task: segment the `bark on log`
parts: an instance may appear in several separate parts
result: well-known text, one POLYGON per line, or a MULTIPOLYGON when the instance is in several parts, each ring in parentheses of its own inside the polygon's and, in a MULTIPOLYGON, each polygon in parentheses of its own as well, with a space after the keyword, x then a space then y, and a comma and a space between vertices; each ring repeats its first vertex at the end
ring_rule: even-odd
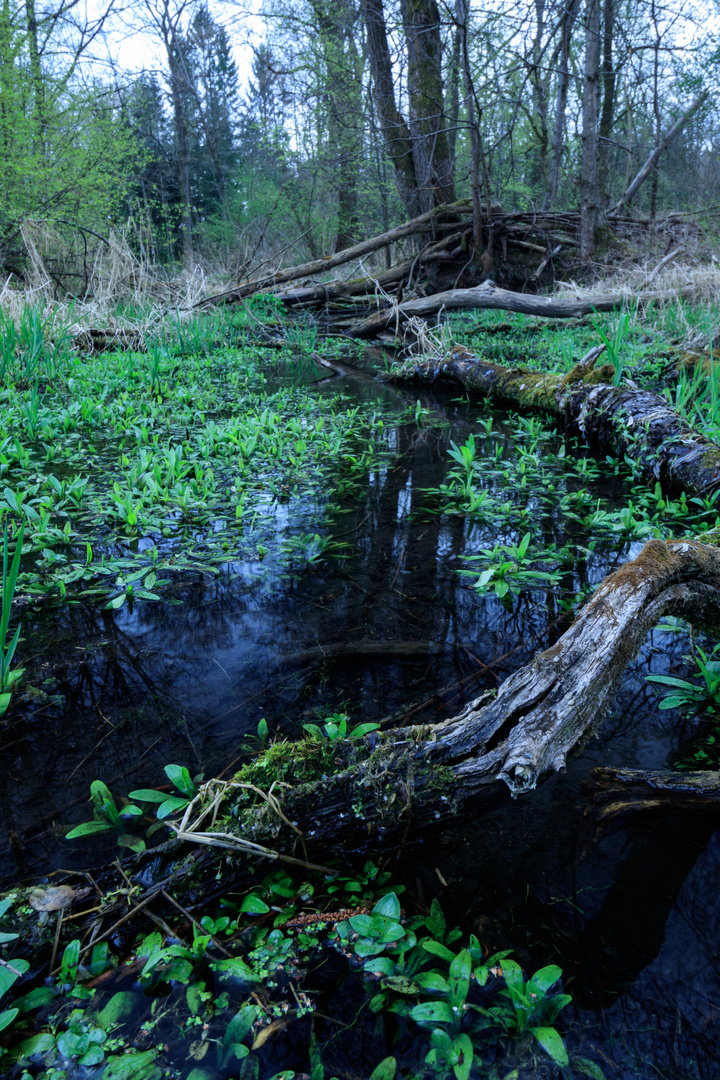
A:
POLYGON ((694 813, 716 816, 720 814, 720 773, 710 770, 694 772, 672 772, 668 770, 642 770, 601 767, 595 769, 583 786, 587 802, 584 812, 584 845, 593 846, 601 836, 625 827, 629 820, 648 814, 694 813))
POLYGON ((638 463, 646 477, 678 492, 684 490, 687 495, 708 495, 720 488, 720 447, 688 424, 658 395, 627 383, 623 387, 610 385, 615 370, 608 364, 593 371, 592 363, 580 363, 569 373, 560 375, 503 366, 480 360, 462 346, 454 346, 443 360, 410 361, 382 378, 400 383, 417 379, 427 382, 449 377, 481 396, 491 396, 505 404, 549 412, 603 450, 630 457, 638 463))
POLYGON ((256 280, 242 282, 231 290, 205 298, 194 306, 199 307, 222 301, 226 302, 239 300, 261 290, 302 278, 324 273, 338 266, 366 256, 403 237, 426 231, 433 220, 448 216, 467 213, 469 206, 467 200, 440 206, 393 229, 329 256, 272 273, 256 280))
MULTIPOLYGON (((498 309, 545 317, 566 318, 578 317, 596 312, 606 312, 620 309, 629 299, 621 294, 609 294, 579 299, 567 299, 516 293, 496 287, 491 281, 468 289, 455 289, 408 301, 386 309, 350 326, 347 331, 349 336, 359 338, 373 337, 390 326, 399 327, 405 320, 414 316, 423 318, 446 309, 498 309)), ((669 293, 661 292, 639 294, 632 298, 641 303, 677 298, 678 292, 669 293)), ((680 295, 686 295, 689 290, 681 290, 680 295)))
POLYGON ((208 843, 217 835, 231 849, 233 836, 285 851, 297 841, 298 829, 313 853, 346 848, 359 849, 399 840, 405 835, 452 818, 469 805, 477 817, 508 797, 531 792, 543 775, 563 768, 568 756, 593 733, 612 700, 626 666, 637 653, 648 631, 668 613, 707 627, 720 624, 720 550, 700 542, 650 540, 639 555, 605 580, 558 642, 503 682, 494 701, 487 693, 469 703, 460 714, 439 724, 371 734, 365 739, 276 744, 238 774, 225 795, 221 816, 207 834, 196 830, 197 842, 208 843), (282 805, 282 814, 256 792, 274 788, 282 805))

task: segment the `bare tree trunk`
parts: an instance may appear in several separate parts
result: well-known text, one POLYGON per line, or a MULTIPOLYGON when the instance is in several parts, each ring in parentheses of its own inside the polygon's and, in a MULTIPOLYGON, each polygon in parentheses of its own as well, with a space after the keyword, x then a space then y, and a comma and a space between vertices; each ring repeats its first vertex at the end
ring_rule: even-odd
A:
POLYGON ((460 383, 469 391, 519 408, 540 410, 555 416, 603 452, 632 459, 646 478, 677 491, 707 496, 720 488, 720 446, 692 427, 657 394, 631 387, 611 386, 614 370, 610 364, 594 369, 596 356, 590 354, 565 375, 511 368, 481 360, 461 346, 454 346, 443 359, 412 360, 385 376, 388 381, 403 382, 418 380, 428 382, 449 378, 460 383))
POLYGON ((565 137, 565 121, 570 80, 569 61, 570 46, 574 24, 580 0, 569 0, 561 26, 560 65, 558 74, 557 95, 552 155, 547 191, 543 203, 543 211, 554 206, 557 195, 565 137))
MULTIPOLYGON (((261 757, 243 769, 224 789, 211 780, 207 790, 207 805, 220 791, 228 832, 203 832, 202 797, 198 799, 196 822, 179 830, 177 838, 231 849, 249 840, 283 852, 294 847, 299 831, 314 852, 397 843, 405 835, 450 822, 468 806, 476 818, 509 797, 531 792, 545 775, 563 769, 569 756, 593 734, 614 697, 626 667, 639 650, 648 631, 669 613, 708 627, 720 621, 720 551, 697 541, 650 541, 645 545, 638 557, 607 577, 564 635, 553 646, 505 680, 493 701, 486 693, 468 703, 459 714, 439 724, 377 733, 361 741, 339 740, 333 744, 332 765, 322 743, 302 743, 303 781, 298 783, 276 747, 272 753, 277 779, 290 780, 278 796, 283 814, 257 792, 269 786, 268 761, 261 757)), ((288 763, 298 754, 298 747, 287 746, 288 763)))
POLYGON ((237 300, 253 294, 261 289, 290 282, 299 278, 324 273, 340 265, 353 261, 378 250, 403 237, 424 232, 435 220, 445 216, 450 217, 467 212, 468 206, 467 202, 460 202, 448 206, 439 207, 380 235, 361 242, 340 252, 286 269, 277 271, 257 280, 243 282, 231 290, 205 298, 196 307, 222 300, 237 300))
POLYGON ((610 213, 617 214, 623 206, 630 204, 642 185, 646 181, 663 152, 699 110, 709 97, 709 91, 705 90, 692 103, 688 109, 679 117, 653 150, 643 166, 610 213))
POLYGON ((583 90, 582 129, 581 208, 580 246, 580 258, 585 261, 591 261, 595 248, 595 234, 598 222, 599 207, 598 142, 597 122, 600 56, 600 0, 586 0, 586 38, 583 90))
MULTIPOLYGON (((347 331, 350 336, 364 338, 373 337, 389 326, 399 327, 411 316, 427 317, 448 309, 506 310, 544 317, 572 318, 590 314, 596 311, 616 311, 627 303, 628 297, 621 294, 603 294, 580 299, 573 299, 517 293, 499 288, 490 282, 471 288, 450 290, 403 302, 395 307, 388 307, 360 322, 352 324, 347 331)), ((678 296, 675 290, 671 293, 650 292, 637 294, 634 299, 641 303, 678 296)), ((690 295, 692 291, 690 287, 680 293, 690 295)), ((535 249, 545 254, 545 250, 536 245, 535 249)))
POLYGON ((601 205, 608 205, 608 175, 609 139, 613 128, 617 78, 613 62, 613 44, 615 21, 614 0, 604 0, 603 27, 602 85, 603 89, 602 106, 599 127, 599 181, 601 205))
POLYGON ((419 197, 410 131, 397 106, 395 95, 392 66, 386 30, 383 0, 361 0, 363 15, 366 25, 367 45, 373 84, 373 91, 381 127, 395 172, 396 183, 401 200, 408 214, 413 217, 421 213, 423 208, 419 197))
POLYGON ((436 205, 454 200, 454 185, 445 124, 444 94, 442 76, 442 50, 440 16, 436 0, 401 0, 401 6, 408 59, 407 78, 408 102, 408 124, 411 138, 419 205, 426 211, 436 205))
MULTIPOLYGON (((475 106, 475 96, 470 67, 468 45, 468 34, 469 0, 456 0, 456 13, 457 29, 460 40, 460 50, 463 74, 464 92, 466 115, 469 131, 471 151, 471 183, 473 214, 473 252, 475 264, 480 265, 483 250, 482 231, 481 182, 481 141, 475 106)), ((488 243, 487 259, 491 260, 490 244, 488 243)), ((484 268, 490 274, 490 265, 484 268)))

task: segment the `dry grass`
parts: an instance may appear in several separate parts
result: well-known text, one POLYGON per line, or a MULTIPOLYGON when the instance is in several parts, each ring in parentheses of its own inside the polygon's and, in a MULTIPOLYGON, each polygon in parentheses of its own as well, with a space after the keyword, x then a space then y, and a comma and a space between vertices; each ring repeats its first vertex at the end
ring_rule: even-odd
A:
POLYGON ((111 232, 104 238, 85 230, 70 229, 65 232, 45 221, 28 220, 23 224, 22 231, 27 257, 24 282, 11 275, 0 286, 0 309, 17 323, 23 310, 30 306, 41 306, 49 331, 62 328, 73 337, 99 327, 111 338, 115 335, 119 341, 129 332, 144 341, 158 330, 170 314, 182 321, 198 317, 192 306, 209 293, 223 286, 199 264, 191 270, 177 269, 173 274, 134 253, 125 232, 111 232))

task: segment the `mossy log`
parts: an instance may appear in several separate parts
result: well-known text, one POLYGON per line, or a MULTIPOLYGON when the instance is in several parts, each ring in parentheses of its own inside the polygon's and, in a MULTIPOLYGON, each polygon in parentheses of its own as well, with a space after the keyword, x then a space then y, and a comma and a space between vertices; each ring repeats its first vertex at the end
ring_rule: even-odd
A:
POLYGON ((314 859, 344 849, 376 848, 451 818, 468 808, 476 817, 508 798, 532 791, 542 776, 563 768, 569 755, 593 733, 612 700, 627 665, 636 654, 649 630, 668 613, 704 626, 720 626, 720 550, 700 542, 651 540, 637 557, 606 579, 557 643, 507 679, 493 700, 486 694, 469 703, 461 713, 436 725, 376 733, 362 740, 306 741, 299 744, 275 744, 242 770, 226 790, 220 813, 207 836, 225 837, 230 848, 233 836, 282 851, 299 845, 299 833, 314 859), (268 792, 273 784, 282 814, 259 792, 268 792))
POLYGON ((564 425, 577 432, 601 452, 628 457, 637 463, 646 478, 660 482, 665 489, 692 495, 708 496, 720 488, 720 447, 686 422, 660 395, 641 389, 627 381, 621 386, 612 385, 614 370, 608 363, 596 369, 591 354, 565 375, 534 371, 522 367, 510 368, 481 360, 461 346, 454 346, 443 360, 412 360, 383 377, 388 381, 403 382, 418 380, 429 383, 444 379, 457 381, 472 392, 518 408, 539 410, 556 416, 564 425))
MULTIPOLYGON (((371 338, 387 329, 398 329, 404 322, 413 317, 425 318, 447 310, 466 309, 489 310, 503 310, 550 318, 574 318, 594 313, 618 310, 627 304, 629 298, 622 294, 602 294, 576 299, 518 293, 497 287, 491 280, 472 288, 449 290, 388 306, 369 317, 350 326, 347 331, 348 336, 356 338, 371 338)), ((640 303, 676 299, 678 295, 677 291, 672 293, 660 292, 639 293, 630 299, 640 303)))

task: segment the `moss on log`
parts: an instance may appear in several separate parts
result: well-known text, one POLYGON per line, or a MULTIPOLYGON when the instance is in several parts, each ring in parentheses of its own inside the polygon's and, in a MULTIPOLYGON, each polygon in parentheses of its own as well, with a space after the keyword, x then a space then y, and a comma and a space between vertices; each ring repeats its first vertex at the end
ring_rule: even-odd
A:
POLYGON ((411 360, 384 377, 393 382, 453 380, 480 396, 492 397, 503 404, 550 413, 600 451, 628 457, 637 463, 646 479, 660 482, 667 490, 684 491, 689 495, 708 495, 720 488, 720 446, 691 426, 659 395, 628 382, 621 386, 612 385, 614 370, 610 364, 595 368, 592 361, 578 364, 565 375, 534 371, 521 367, 511 368, 481 360, 461 346, 453 346, 443 360, 411 360))

